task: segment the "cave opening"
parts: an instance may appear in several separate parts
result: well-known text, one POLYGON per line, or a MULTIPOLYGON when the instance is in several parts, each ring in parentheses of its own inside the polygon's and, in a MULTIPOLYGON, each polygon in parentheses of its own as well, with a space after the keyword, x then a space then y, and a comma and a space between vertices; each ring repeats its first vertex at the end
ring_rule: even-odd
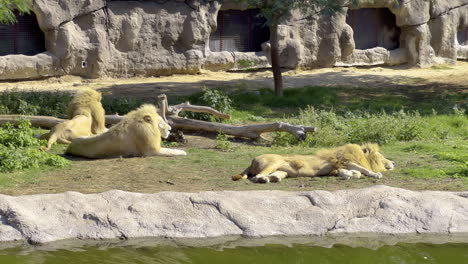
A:
POLYGON ((382 47, 391 50, 399 48, 399 41, 401 30, 396 24, 396 17, 388 8, 364 8, 362 9, 351 9, 347 11, 346 23, 353 28, 355 45, 356 49, 368 49, 378 47, 382 47))
POLYGON ((468 45, 468 28, 466 28, 459 30, 457 33, 457 38, 459 45, 468 45))
POLYGON ((260 9, 249 9, 247 10, 219 10, 217 18, 217 30, 211 34, 209 44, 210 50, 214 52, 225 51, 254 52, 262 51, 261 44, 269 40, 270 36, 269 29, 266 25, 266 19, 260 15, 260 9))
POLYGON ((37 19, 34 13, 20 15, 15 11, 17 22, 13 24, 0 24, 0 46, 0 56, 15 54, 34 55, 45 51, 45 38, 44 34, 39 27, 37 19))

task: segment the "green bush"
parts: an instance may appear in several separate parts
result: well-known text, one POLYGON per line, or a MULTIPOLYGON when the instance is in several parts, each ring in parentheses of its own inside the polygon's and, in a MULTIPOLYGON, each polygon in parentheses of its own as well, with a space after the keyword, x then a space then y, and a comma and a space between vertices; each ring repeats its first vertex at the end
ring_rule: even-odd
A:
MULTIPOLYGON (((72 98, 72 94, 65 92, 53 91, 55 92, 43 92, 36 91, 22 92, 14 90, 9 90, 0 92, 0 114, 40 115, 48 116, 65 117, 68 104, 72 98)), ((135 109, 145 102, 141 100, 130 98, 119 97, 103 96, 102 103, 106 113, 113 114, 117 113, 123 115, 135 109)))
POLYGON ((0 127, 0 144, 6 147, 17 148, 21 148, 35 146, 40 146, 41 142, 34 137, 33 131, 31 127, 31 123, 27 120, 19 120, 18 125, 13 125, 9 123, 5 124, 0 127))
POLYGON ((54 92, 40 92, 36 91, 22 92, 15 90, 7 90, 0 93, 0 114, 11 114, 56 116, 58 117, 63 116, 66 111, 67 106, 72 97, 69 93, 56 91, 54 92))
POLYGON ((115 98, 108 96, 103 96, 102 100, 101 102, 105 110, 106 114, 115 114, 124 115, 133 110, 134 110, 144 103, 143 101, 131 98, 127 98, 121 97, 115 98))
POLYGON ((40 146, 46 143, 34 137, 30 122, 26 120, 21 120, 15 126, 8 123, 4 125, 0 126, 0 172, 10 172, 16 170, 21 170, 31 168, 38 168, 42 166, 60 167, 64 167, 68 165, 69 161, 57 155, 55 155, 38 150, 40 146))
POLYGON ((8 172, 32 168, 38 168, 42 166, 61 167, 65 167, 69 165, 69 161, 57 155, 55 155, 32 148, 22 148, 18 149, 10 147, 6 147, 0 144, 0 172, 8 172))
POLYGON ((231 143, 228 139, 227 135, 220 131, 219 131, 216 138, 215 147, 217 149, 225 152, 229 152, 234 150, 231 143))
MULTIPOLYGON (((197 93, 187 98, 193 104, 211 107, 223 113, 227 113, 231 110, 232 106, 232 101, 229 96, 220 90, 214 89, 204 89, 204 91, 200 93, 197 93)), ((202 120, 209 121, 215 121, 219 122, 221 119, 205 113, 186 112, 182 112, 182 116, 189 118, 202 120)))
POLYGON ((298 144, 309 146, 335 146, 347 143, 358 143, 373 142, 381 144, 385 144, 400 141, 408 141, 421 139, 432 136, 424 130, 427 125, 427 120, 415 112, 410 113, 401 111, 390 114, 383 112, 373 114, 366 112, 347 113, 343 115, 338 115, 334 111, 318 110, 310 106, 295 116, 287 119, 287 122, 300 125, 314 126, 319 128, 318 132, 309 135, 305 141, 299 142, 292 136, 282 133, 276 133, 274 137, 273 144, 283 146, 298 144))

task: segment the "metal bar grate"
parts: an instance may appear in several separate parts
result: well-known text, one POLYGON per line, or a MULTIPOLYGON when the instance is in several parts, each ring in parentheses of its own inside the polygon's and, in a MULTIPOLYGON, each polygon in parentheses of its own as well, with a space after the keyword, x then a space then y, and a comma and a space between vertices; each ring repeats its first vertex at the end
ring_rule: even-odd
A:
POLYGON ((269 29, 265 25, 265 19, 257 15, 261 11, 257 9, 244 10, 246 11, 236 10, 224 10, 219 11, 217 19, 217 30, 211 34, 209 46, 211 51, 229 51, 252 52, 261 51, 261 44, 264 42, 269 40, 269 29))
POLYGON ((0 56, 14 54, 34 55, 45 51, 45 38, 43 33, 40 29, 35 15, 33 13, 29 14, 26 14, 22 16, 16 14, 17 19, 17 23, 10 25, 0 24, 0 56))

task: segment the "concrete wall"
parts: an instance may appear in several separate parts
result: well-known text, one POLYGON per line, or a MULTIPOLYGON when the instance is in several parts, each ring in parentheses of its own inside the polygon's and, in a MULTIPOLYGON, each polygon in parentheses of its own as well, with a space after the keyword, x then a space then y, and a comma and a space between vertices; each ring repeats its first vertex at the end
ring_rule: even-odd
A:
MULTIPOLYGON (((219 10, 242 9, 240 6, 227 1, 201 0, 135 1, 116 1, 94 0, 78 1, 34 0, 33 11, 45 36, 46 51, 34 56, 14 55, 0 56, 0 80, 29 79, 70 74, 93 78, 105 76, 125 77, 136 76, 151 76, 178 73, 196 73, 202 68, 217 70, 240 68, 239 60, 248 61, 252 67, 269 67, 268 55, 269 43, 264 43, 262 52, 211 52, 209 48, 209 37, 217 28, 217 15, 219 10)), ((398 48, 391 50, 381 47, 366 49, 355 49, 353 29, 346 22, 346 12, 328 16, 303 17, 300 12, 295 11, 293 17, 283 22, 279 29, 282 66, 288 68, 309 68, 348 65, 391 65, 407 63, 411 65, 423 67, 439 63, 454 63, 457 58, 468 58, 468 47, 457 44, 456 35, 460 28, 468 28, 468 0, 412 0, 408 1, 376 0, 354 8, 386 8, 395 15, 396 26, 401 29, 398 48)), ((342 0, 343 4, 351 6, 346 0, 342 0)))

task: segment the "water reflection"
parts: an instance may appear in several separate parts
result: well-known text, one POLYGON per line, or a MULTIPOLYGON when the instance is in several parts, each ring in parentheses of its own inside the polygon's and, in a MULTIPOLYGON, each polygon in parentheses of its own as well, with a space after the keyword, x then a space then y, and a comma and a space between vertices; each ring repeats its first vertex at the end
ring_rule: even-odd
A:
POLYGON ((81 246, 70 249, 39 248, 31 247, 17 247, 0 250, 0 263, 14 264, 19 263, 49 264, 102 263, 161 263, 182 264, 191 263, 195 264, 244 263, 266 263, 270 264, 283 263, 360 263, 468 263, 468 244, 464 243, 433 244, 419 243, 414 244, 408 243, 399 243, 395 245, 386 245, 376 249, 336 244, 332 247, 327 248, 308 244, 276 245, 272 244, 252 247, 240 246, 232 248, 179 246, 174 243, 161 243, 157 245, 130 245, 124 246, 111 243, 103 246, 102 244, 81 246))

